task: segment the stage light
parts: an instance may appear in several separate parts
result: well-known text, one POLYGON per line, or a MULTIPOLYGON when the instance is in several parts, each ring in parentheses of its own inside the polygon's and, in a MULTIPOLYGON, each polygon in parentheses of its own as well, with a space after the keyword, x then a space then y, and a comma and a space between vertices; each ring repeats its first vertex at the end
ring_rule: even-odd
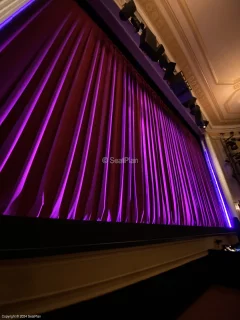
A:
POLYGON ((166 55, 167 54, 163 54, 160 56, 159 57, 158 61, 160 66, 163 70, 167 70, 166 69, 168 65, 168 59, 166 55))
POLYGON ((157 62, 159 60, 161 56, 165 53, 165 49, 163 45, 161 43, 157 48, 156 57, 157 55, 157 62))
POLYGON ((178 94, 178 98, 183 105, 183 106, 188 107, 188 101, 192 99, 192 94, 190 90, 188 88, 188 90, 184 92, 179 95, 178 94))
POLYGON ((197 105, 190 107, 191 110, 190 113, 195 116, 195 123, 196 123, 198 127, 203 128, 204 124, 201 111, 199 106, 197 105))
POLYGON ((135 29, 136 32, 140 32, 139 31, 144 29, 144 24, 139 21, 135 15, 133 15, 133 16, 130 20, 131 23, 135 29))
POLYGON ((190 113, 195 116, 195 121, 198 127, 203 128, 201 129, 206 129, 209 123, 209 121, 205 120, 203 120, 203 119, 200 107, 197 105, 191 105, 190 108, 190 113))
POLYGON ((194 115, 198 112, 200 112, 200 107, 199 106, 192 103, 190 106, 190 112, 193 116, 194 115))
POLYGON ((155 35, 151 32, 149 28, 145 28, 142 33, 140 37, 140 47, 152 60, 154 56, 154 54, 156 54, 156 47, 157 43, 155 35))
POLYGON ((158 47, 156 37, 149 28, 145 28, 142 33, 140 37, 140 48, 148 55, 151 60, 155 61, 155 62, 159 60, 161 56, 165 51, 163 45, 159 45, 158 47))
POLYGON ((196 106, 195 105, 195 104, 197 100, 197 98, 193 96, 191 96, 191 98, 182 104, 187 108, 191 108, 190 109, 196 106))
POLYGON ((173 77, 169 79, 170 86, 174 93, 178 96, 185 92, 189 90, 182 72, 178 72, 177 74, 173 75, 173 77))
POLYGON ((129 1, 129 2, 124 4, 123 8, 121 10, 120 9, 119 16, 121 20, 126 21, 131 17, 133 16, 136 10, 136 8, 135 4, 133 0, 129 1))
POLYGON ((185 83, 185 82, 182 71, 179 72, 174 75, 173 76, 170 81, 170 84, 173 85, 178 84, 185 83))
POLYGON ((205 120, 204 121, 203 119, 203 123, 202 128, 205 129, 206 129, 207 125, 208 127, 209 121, 205 120))
POLYGON ((170 78, 174 75, 174 71, 175 69, 176 63, 172 62, 169 62, 166 68, 165 74, 164 76, 164 80, 170 80, 170 78))
POLYGON ((202 115, 200 110, 200 113, 195 114, 195 123, 196 123, 198 127, 202 128, 203 127, 202 123, 203 125, 202 115))

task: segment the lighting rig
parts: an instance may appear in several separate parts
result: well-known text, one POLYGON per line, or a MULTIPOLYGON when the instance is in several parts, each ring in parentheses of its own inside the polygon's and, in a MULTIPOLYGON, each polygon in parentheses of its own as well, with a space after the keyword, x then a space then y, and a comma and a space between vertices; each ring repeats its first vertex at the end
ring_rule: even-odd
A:
POLYGON ((164 72, 164 76, 163 79, 166 80, 172 90, 178 98, 183 105, 185 107, 190 109, 190 113, 195 117, 195 122, 197 126, 205 130, 209 123, 208 121, 203 119, 200 107, 196 103, 196 98, 191 94, 192 89, 186 79, 182 71, 178 72, 176 70, 176 63, 171 61, 167 56, 165 49, 163 45, 158 43, 155 35, 151 31, 145 24, 137 12, 136 6, 133 0, 131 0, 125 3, 119 13, 120 19, 124 21, 130 21, 134 28, 135 32, 139 33, 140 37, 140 43, 139 47, 152 61, 157 62, 161 68, 164 72))

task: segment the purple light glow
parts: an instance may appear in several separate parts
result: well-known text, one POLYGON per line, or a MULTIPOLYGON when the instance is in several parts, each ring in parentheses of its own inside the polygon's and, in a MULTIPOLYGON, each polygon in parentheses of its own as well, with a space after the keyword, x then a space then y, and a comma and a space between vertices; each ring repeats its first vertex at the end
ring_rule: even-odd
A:
POLYGON ((214 184, 218 195, 221 201, 221 203, 223 210, 225 214, 226 220, 229 227, 232 228, 232 226, 228 213, 224 200, 224 197, 222 193, 221 188, 217 180, 213 167, 211 163, 211 161, 208 154, 207 148, 204 142, 201 144, 203 145, 204 155, 207 162, 210 173, 213 179, 214 184))
POLYGON ((34 2, 37 0, 30 0, 21 7, 16 11, 12 14, 5 20, 1 23, 0 24, 0 30, 1 30, 8 24, 18 15, 27 8, 34 2))

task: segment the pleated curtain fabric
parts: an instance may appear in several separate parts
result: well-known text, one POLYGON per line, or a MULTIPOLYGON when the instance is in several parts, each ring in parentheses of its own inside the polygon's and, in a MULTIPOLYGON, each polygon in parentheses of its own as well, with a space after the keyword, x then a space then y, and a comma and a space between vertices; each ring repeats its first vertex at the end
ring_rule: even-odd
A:
POLYGON ((177 117, 169 112, 167 107, 89 16, 72 1, 64 0, 43 1, 26 19, 18 20, 17 26, 10 25, 0 43, 0 68, 1 72, 0 85, 0 129, 1 147, 0 151, 1 189, 0 203, 2 215, 6 215, 115 222, 202 226, 224 226, 223 213, 207 168, 199 142, 177 117))

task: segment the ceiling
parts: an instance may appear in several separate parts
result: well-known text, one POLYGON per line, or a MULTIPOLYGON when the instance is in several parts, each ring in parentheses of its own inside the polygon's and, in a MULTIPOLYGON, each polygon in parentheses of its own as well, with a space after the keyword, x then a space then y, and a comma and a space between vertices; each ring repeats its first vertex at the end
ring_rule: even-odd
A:
MULTIPOLYGON (((215 133, 231 131, 240 132, 240 18, 240 0, 188 0, 134 0, 138 11, 145 23, 157 37, 158 42, 163 44, 167 54, 172 60, 176 62, 179 70, 182 70, 193 90, 193 95, 197 97, 197 102, 200 106, 204 115, 210 122, 208 129, 209 132, 215 133)), ((121 0, 114 0, 121 7, 127 1, 121 0)))

